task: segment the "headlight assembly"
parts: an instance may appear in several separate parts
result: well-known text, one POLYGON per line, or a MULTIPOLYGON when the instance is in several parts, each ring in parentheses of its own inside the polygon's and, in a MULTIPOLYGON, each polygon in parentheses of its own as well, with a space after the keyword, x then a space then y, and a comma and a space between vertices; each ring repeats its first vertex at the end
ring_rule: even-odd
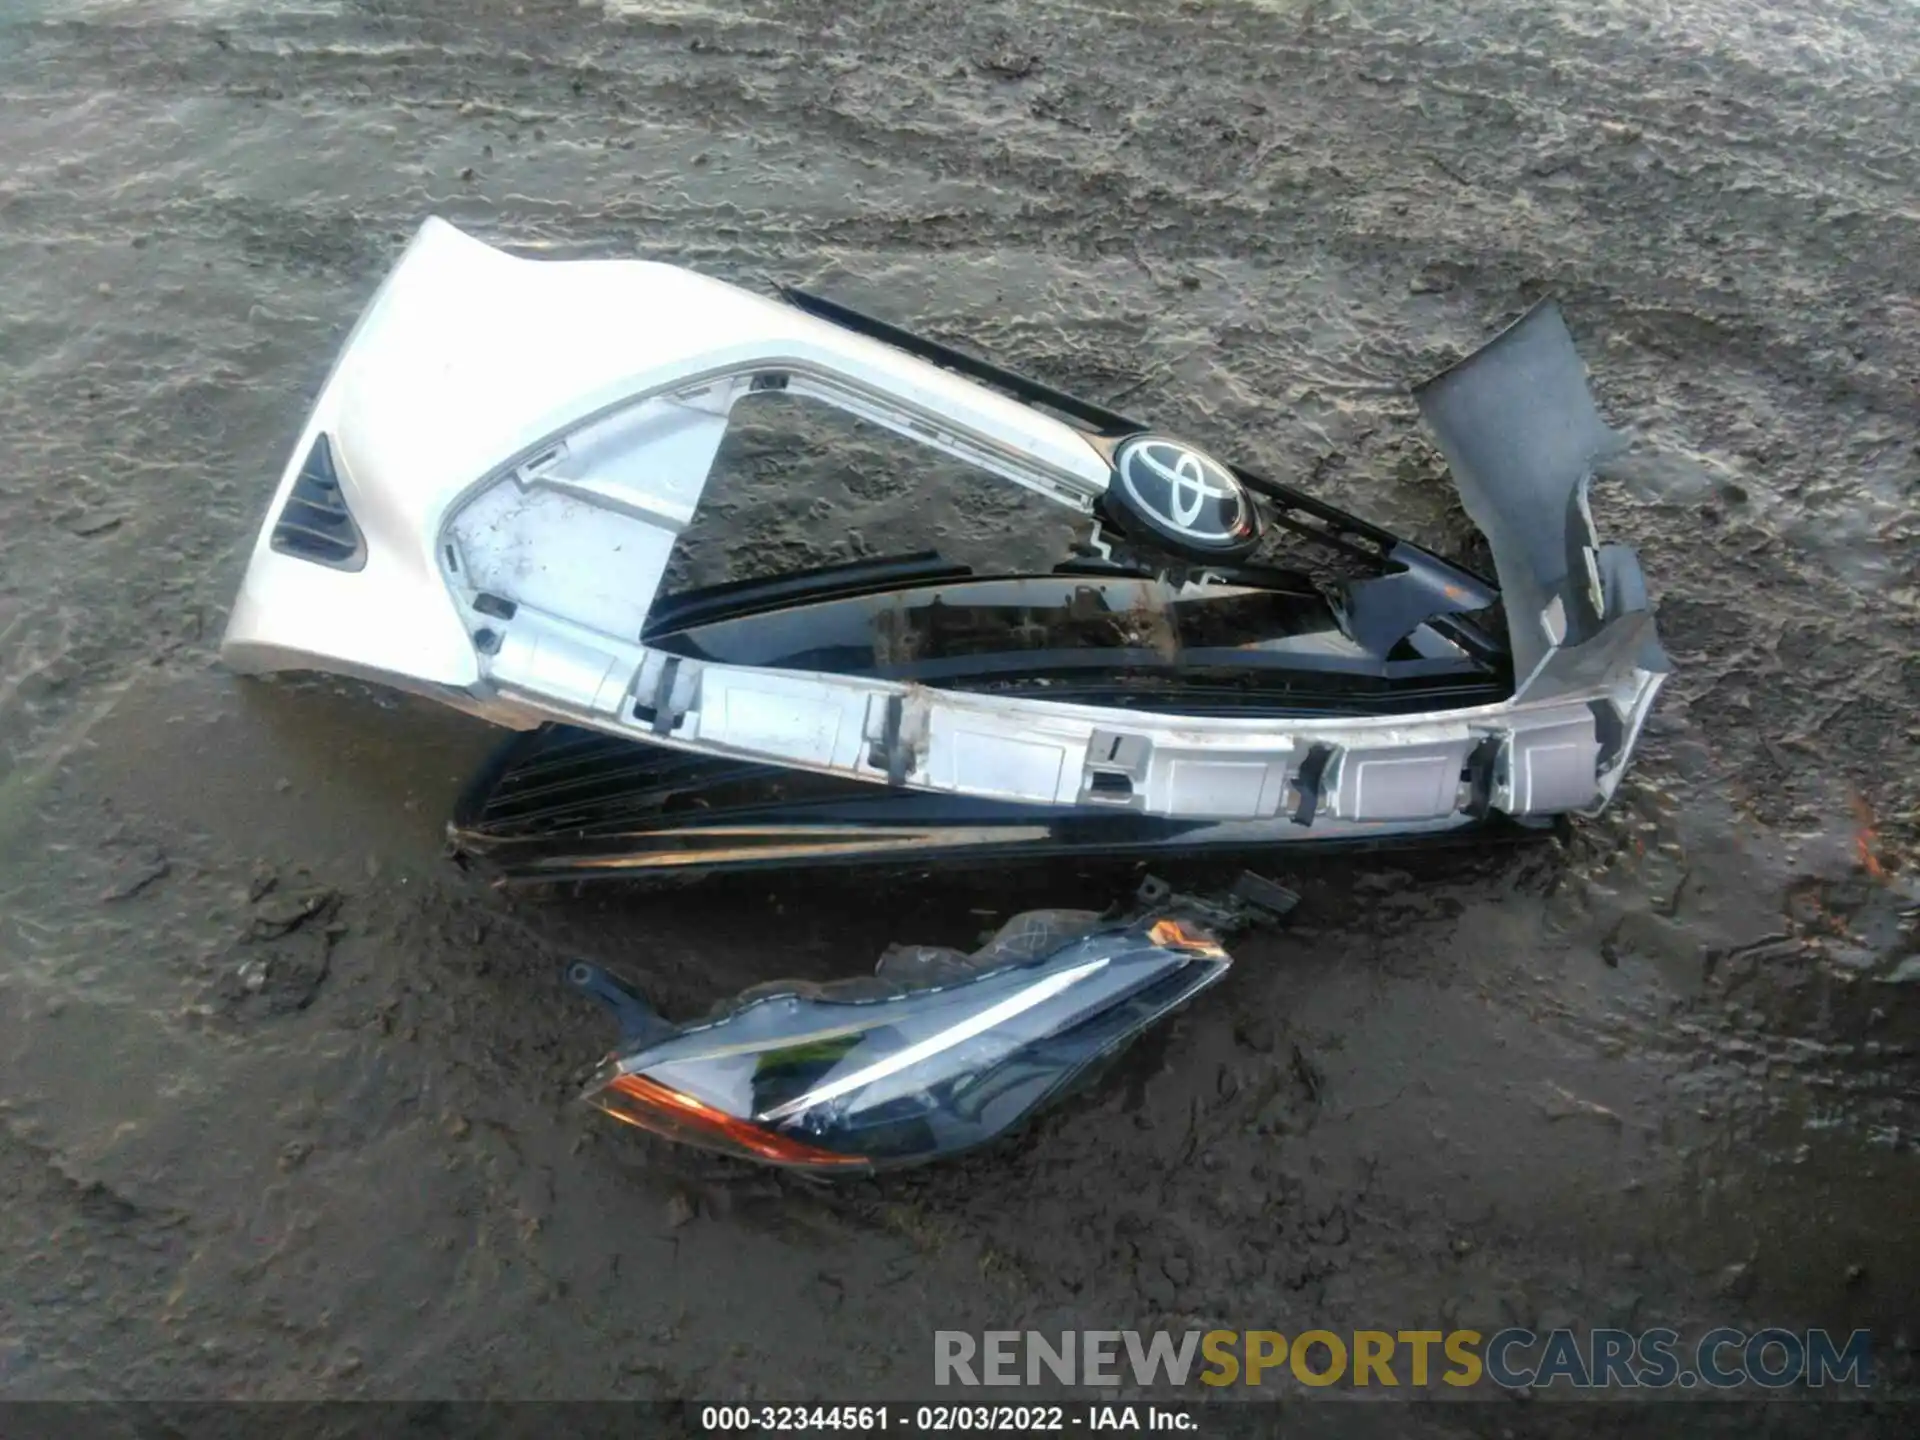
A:
POLYGON ((583 1097, 607 1114, 664 1137, 779 1166, 823 1173, 855 1172, 912 1164, 970 1149, 1007 1132, 1174 1009, 1225 975, 1231 959, 1209 928, 1192 918, 1163 912, 1115 922, 1085 912, 1045 911, 1016 916, 979 952, 896 947, 872 976, 824 985, 784 984, 757 987, 702 1023, 672 1027, 588 964, 571 967, 569 981, 614 1005, 627 1037, 594 1076, 583 1097))

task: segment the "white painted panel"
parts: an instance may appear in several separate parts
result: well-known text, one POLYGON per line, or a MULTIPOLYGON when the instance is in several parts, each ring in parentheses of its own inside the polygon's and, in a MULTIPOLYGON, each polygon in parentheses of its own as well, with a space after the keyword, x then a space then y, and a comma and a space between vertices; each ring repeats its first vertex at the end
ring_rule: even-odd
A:
POLYGON ((1334 813, 1345 818, 1380 820, 1431 818, 1453 812, 1456 804, 1463 751, 1451 748, 1442 752, 1399 754, 1375 752, 1349 752, 1343 760, 1334 813))
POLYGON ((1066 748, 1057 743, 1017 740, 1001 734, 935 725, 929 745, 928 770, 941 788, 1041 803, 1052 803, 1058 797, 1067 760, 1066 748))
MULTIPOLYGON (((831 763, 836 754, 842 726, 847 717, 848 699, 824 686, 769 677, 746 684, 734 676, 715 684, 711 675, 702 690, 699 727, 701 736, 734 747, 749 748, 822 765, 831 763)), ((863 698, 857 708, 864 710, 863 698)))
POLYGON ((524 490, 512 481, 502 481, 463 510, 453 527, 469 588, 489 592, 629 643, 636 640, 673 545, 674 532, 537 485, 524 490))
POLYGON ((1258 815, 1271 766, 1266 762, 1175 758, 1157 767, 1149 792, 1149 809, 1155 813, 1172 813, 1209 818, 1252 818, 1258 815))

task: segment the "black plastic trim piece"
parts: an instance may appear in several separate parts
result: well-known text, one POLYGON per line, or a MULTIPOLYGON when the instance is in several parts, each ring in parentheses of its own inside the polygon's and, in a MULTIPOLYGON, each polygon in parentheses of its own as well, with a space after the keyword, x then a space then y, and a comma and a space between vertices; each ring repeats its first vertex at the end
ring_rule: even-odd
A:
POLYGON ((1120 413, 1010 369, 979 358, 843 304, 795 287, 782 286, 779 293, 788 304, 844 329, 869 336, 915 356, 1000 389, 1026 403, 1050 408, 1106 436, 1117 436, 1147 429, 1144 425, 1120 413))
POLYGON ((270 543, 275 552, 352 573, 361 570, 367 561, 365 541, 345 501, 328 437, 323 433, 316 437, 273 526, 270 543))
POLYGON ((1311 826, 1321 798, 1324 775, 1335 753, 1334 747, 1326 744, 1314 744, 1301 764, 1296 783, 1299 793, 1299 802, 1291 818, 1294 825, 1311 826))
POLYGON ((1493 795, 1497 778, 1497 766, 1504 742, 1501 736, 1489 735, 1482 738, 1468 754, 1463 770, 1469 789, 1469 798, 1463 810, 1475 819, 1482 819, 1491 814, 1493 795))
POLYGON ((654 700, 651 730, 655 735, 665 735, 670 733, 678 723, 679 717, 672 707, 673 692, 681 664, 680 657, 670 655, 663 665, 654 700))
POLYGON ((885 712, 884 748, 888 783, 895 788, 904 786, 910 757, 901 739, 904 719, 904 700, 900 695, 888 696, 885 712))
POLYGON ((1515 822, 1497 814, 1420 835, 1345 834, 1331 830, 1294 843, 1221 838, 1235 827, 1143 815, 1115 805, 1039 806, 917 791, 848 778, 805 774, 773 765, 689 754, 558 725, 511 736, 462 794, 449 830, 454 853, 505 883, 542 883, 750 870, 850 866, 992 865, 1055 856, 1117 859, 1201 853, 1273 856, 1297 843, 1312 849, 1420 848, 1558 833, 1565 828, 1515 822))
POLYGON ((640 639, 649 644, 659 637, 688 628, 826 600, 853 597, 939 581, 974 578, 973 570, 928 551, 903 556, 860 560, 794 574, 734 581, 657 598, 646 618, 640 639))
MULTIPOLYGON (((784 301, 812 315, 998 389, 1027 404, 1046 407, 1107 439, 1146 432, 1154 428, 1135 418, 837 302, 796 287, 782 286, 778 290, 784 301)), ((1225 466, 1242 483, 1274 503, 1271 519, 1298 536, 1384 567, 1388 553, 1404 543, 1387 530, 1302 491, 1235 464, 1225 466)))

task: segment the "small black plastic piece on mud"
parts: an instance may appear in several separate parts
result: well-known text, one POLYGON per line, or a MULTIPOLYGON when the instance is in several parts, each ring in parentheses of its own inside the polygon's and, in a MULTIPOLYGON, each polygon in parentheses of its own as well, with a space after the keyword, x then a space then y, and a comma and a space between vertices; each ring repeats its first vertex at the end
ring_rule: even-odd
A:
POLYGON ((1136 903, 1143 908, 1152 909, 1165 905, 1171 898, 1173 894, 1172 886, 1166 881, 1150 874, 1142 879, 1136 893, 1136 903))
POLYGON ((566 967, 563 975, 564 983, 602 1004, 612 1013, 620 1029, 622 1046, 649 1044, 666 1038, 678 1029, 641 998, 630 991, 605 969, 584 961, 574 961, 566 967))
POLYGON ((1311 827, 1319 805, 1324 774, 1335 753, 1333 747, 1325 744, 1314 744, 1301 765, 1297 782, 1300 795, 1299 803, 1291 819, 1295 825, 1311 827))
POLYGON ((1250 871, 1244 871, 1231 888, 1230 895, 1236 901, 1265 912, 1273 918, 1284 918, 1299 905, 1301 898, 1298 894, 1272 880, 1250 871))
POLYGON ((1243 872, 1224 895, 1218 892, 1199 894, 1176 892, 1170 883, 1151 874, 1143 878, 1135 894, 1135 917, 1169 913, 1189 916, 1224 938, 1252 928, 1272 925, 1283 919, 1301 902, 1298 895, 1275 882, 1251 872, 1243 872))

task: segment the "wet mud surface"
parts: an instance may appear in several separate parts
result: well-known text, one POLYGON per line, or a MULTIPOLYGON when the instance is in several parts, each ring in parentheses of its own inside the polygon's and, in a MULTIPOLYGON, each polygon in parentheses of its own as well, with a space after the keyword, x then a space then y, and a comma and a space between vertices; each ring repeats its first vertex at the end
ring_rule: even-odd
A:
MULTIPOLYGON (((929 1391, 934 1328, 1870 1326, 1885 1384, 1909 1385, 1920 1334, 1920 955, 1914 946, 1919 735, 1920 33, 1903 4, 1072 4, 744 5, 29 3, 0 18, 0 1194, 0 1393, 23 1396, 913 1397, 929 1391), (937 1170, 827 1191, 611 1132, 570 1098, 608 1033, 556 980, 563 958, 594 957, 683 1013, 778 974, 845 975, 895 941, 966 946, 1020 908, 1104 904, 1134 882, 1127 870, 719 881, 651 894, 490 893, 441 858, 440 828, 458 784, 496 737, 433 707, 329 680, 236 681, 213 652, 267 493, 339 342, 406 235, 430 211, 528 254, 665 257, 744 283, 800 282, 1148 416, 1453 552, 1475 543, 1398 387, 1459 355, 1543 293, 1562 297, 1608 418, 1636 442, 1595 491, 1602 532, 1639 546, 1677 669, 1616 807, 1563 843, 1442 856, 1330 858, 1267 867, 1308 897, 1291 933, 1244 946, 1230 978, 1132 1055, 1111 1084, 1006 1146, 937 1170)), ((740 503, 735 520, 757 544, 800 561, 894 548, 874 527, 913 508, 852 484, 806 501, 740 503)), ((1493 1433, 1515 1413, 1504 1400, 1435 1424, 1493 1433)), ((919 515, 976 544, 975 513, 919 515)))

